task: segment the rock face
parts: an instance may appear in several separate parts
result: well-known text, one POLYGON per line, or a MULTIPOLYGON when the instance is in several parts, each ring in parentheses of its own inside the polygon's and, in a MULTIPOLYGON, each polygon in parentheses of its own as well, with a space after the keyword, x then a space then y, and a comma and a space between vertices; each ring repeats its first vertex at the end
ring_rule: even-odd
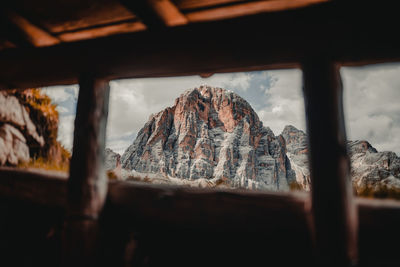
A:
POLYGON ((65 149, 57 140, 59 119, 56 107, 48 96, 42 93, 40 89, 27 89, 25 90, 9 90, 0 92, 0 165, 18 165, 28 167, 45 167, 49 169, 60 170, 67 170, 69 166, 70 152, 65 149))
POLYGON ((121 156, 117 153, 116 153, 112 150, 108 148, 106 148, 105 151, 105 169, 108 170, 113 170, 121 166, 120 160, 121 156))
POLYGON ((32 121, 24 105, 22 105, 16 97, 8 94, 4 91, 0 93, 0 165, 16 165, 20 162, 25 162, 29 160, 30 154, 27 139, 36 146, 43 147, 45 143, 43 136, 39 135, 35 125, 32 121))
POLYGON ((174 105, 154 115, 150 116, 149 120, 139 132, 136 139, 121 157, 121 163, 123 168, 142 173, 156 173, 164 176, 192 180, 218 178, 235 187, 239 187, 255 189, 288 190, 289 184, 295 180, 295 174, 287 157, 285 139, 281 136, 276 137, 269 128, 264 126, 252 108, 243 98, 228 90, 206 86, 201 86, 184 92, 176 101, 174 105))
POLYGON ((400 158, 393 152, 387 151, 379 152, 366 141, 355 141, 348 143, 349 151, 350 152, 352 168, 351 175, 354 187, 358 193, 366 189, 370 189, 374 191, 380 190, 381 188, 394 189, 400 190, 400 158))
POLYGON ((297 183, 305 190, 309 190, 311 182, 310 177, 308 157, 308 149, 307 136, 303 131, 299 130, 293 126, 289 125, 284 128, 281 134, 281 136, 285 139, 286 143, 287 151, 287 156, 290 160, 291 166, 295 173, 297 183))
MULTIPOLYGON (((348 151, 350 156, 351 166, 351 177, 354 188, 359 193, 367 188, 373 192, 382 188, 391 189, 400 189, 400 158, 393 152, 379 152, 366 141, 358 141, 348 141, 348 151)), ((310 175, 307 155, 308 151, 307 144, 307 137, 305 133, 292 126, 286 126, 282 133, 282 135, 286 141, 287 151, 287 155, 291 162, 291 166, 295 172, 297 182, 302 185, 303 189, 310 190, 310 175)))

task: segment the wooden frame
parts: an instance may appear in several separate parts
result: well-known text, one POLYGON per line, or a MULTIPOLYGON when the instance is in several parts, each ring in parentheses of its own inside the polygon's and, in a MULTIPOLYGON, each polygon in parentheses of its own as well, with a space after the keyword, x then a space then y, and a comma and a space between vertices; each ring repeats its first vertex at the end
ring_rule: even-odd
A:
MULTIPOLYGON (((357 262, 359 253, 361 262, 374 261, 368 253, 366 232, 383 228, 397 238, 400 234, 393 222, 399 222, 400 205, 394 201, 360 200, 353 201, 348 183, 349 163, 345 145, 346 135, 344 127, 340 78, 337 65, 359 65, 400 60, 400 41, 390 32, 396 24, 395 16, 387 9, 388 16, 378 22, 369 20, 370 16, 383 9, 367 2, 365 12, 358 14, 359 1, 340 1, 297 11, 286 11, 281 13, 171 28, 160 27, 164 22, 162 13, 154 22, 154 31, 122 35, 42 48, 31 48, 0 52, 0 88, 22 88, 77 83, 81 85, 76 126, 90 125, 85 131, 76 127, 74 143, 93 142, 82 151, 74 147, 68 191, 65 177, 1 168, 0 194, 4 197, 38 203, 45 206, 50 204, 67 211, 67 229, 76 234, 64 237, 64 252, 71 264, 82 265, 95 262, 96 246, 93 240, 97 240, 99 234, 98 221, 106 197, 100 151, 103 147, 105 126, 100 121, 105 122, 108 90, 107 81, 115 78, 158 77, 195 74, 206 75, 219 72, 301 67, 304 75, 304 92, 310 148, 312 187, 312 198, 302 195, 225 191, 192 190, 173 187, 146 186, 138 184, 109 183, 108 203, 130 221, 140 223, 140 218, 165 227, 210 230, 202 223, 206 214, 213 222, 209 227, 222 225, 229 221, 233 222, 227 231, 252 223, 251 231, 256 231, 266 224, 272 225, 281 230, 306 233, 314 238, 318 264, 326 266, 349 266, 357 262), (318 160, 323 146, 333 151, 326 164, 318 160), (179 201, 190 202, 200 213, 195 213, 179 201), (134 203, 144 199, 153 204, 142 207, 134 203), (260 25, 278 25, 269 29, 268 36, 260 25), (175 207, 175 215, 165 213, 165 208, 175 207), (328 134, 325 140, 317 137, 327 129, 328 134), (69 238, 83 246, 72 247, 69 238), (225 200, 215 205, 209 205, 214 199, 225 200), (206 32, 208 39, 202 43, 200 37, 206 32), (37 189, 28 187, 34 183, 42 185, 37 189), (87 262, 78 261, 83 255, 87 262), (272 217, 278 210, 280 215, 272 217), (80 200, 75 204, 75 196, 80 200)), ((143 221, 138 227, 147 227, 143 221)), ((378 259, 386 257, 382 252, 378 259)), ((373 242, 380 238, 374 235, 373 242)))

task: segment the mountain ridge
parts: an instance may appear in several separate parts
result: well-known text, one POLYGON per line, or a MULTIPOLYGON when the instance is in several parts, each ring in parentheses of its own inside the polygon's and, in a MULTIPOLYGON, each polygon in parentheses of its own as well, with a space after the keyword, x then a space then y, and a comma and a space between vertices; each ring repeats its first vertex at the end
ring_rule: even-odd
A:
POLYGON ((121 163, 123 168, 144 173, 156 173, 177 178, 193 180, 201 178, 211 179, 216 178, 221 179, 235 187, 240 187, 257 189, 288 190, 290 183, 294 181, 294 173, 286 156, 285 142, 283 138, 274 135, 270 128, 264 126, 248 102, 233 92, 217 87, 202 86, 186 91, 176 99, 174 105, 150 117, 149 120, 139 132, 136 139, 121 157, 121 163))

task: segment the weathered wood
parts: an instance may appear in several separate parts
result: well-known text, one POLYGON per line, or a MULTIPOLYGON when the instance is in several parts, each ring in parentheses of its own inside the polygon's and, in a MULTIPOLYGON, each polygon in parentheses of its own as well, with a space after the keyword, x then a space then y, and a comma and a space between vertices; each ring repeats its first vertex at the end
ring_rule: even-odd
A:
POLYGON ((56 172, 33 169, 19 169, 8 167, 0 167, 0 196, 29 202, 45 206, 65 208, 67 203, 66 199, 67 193, 67 174, 65 173, 56 172))
POLYGON ((243 0, 175 0, 176 5, 182 10, 192 9, 207 8, 220 5, 233 4, 236 2, 243 2, 243 0))
POLYGON ((68 42, 80 40, 89 39, 107 36, 116 34, 127 33, 145 30, 146 26, 139 21, 131 21, 129 22, 125 22, 113 25, 109 25, 98 27, 80 30, 70 31, 62 33, 56 36, 64 42, 68 42))
POLYGON ((380 20, 369 20, 380 8, 366 4, 363 12, 359 12, 358 5, 342 1, 335 1, 308 8, 230 20, 197 24, 192 24, 164 29, 163 31, 140 32, 59 45, 37 49, 11 49, 0 52, 0 83, 9 87, 22 88, 77 83, 80 73, 94 71, 109 79, 190 75, 202 73, 209 73, 294 67, 298 67, 304 55, 312 51, 319 51, 328 54, 341 63, 354 64, 360 62, 364 64, 400 60, 400 41, 395 34, 395 17, 389 14, 380 20))
POLYGON ((154 11, 162 20, 166 26, 174 26, 183 25, 188 23, 188 20, 180 11, 171 0, 147 0, 154 11))
POLYGON ((199 189, 176 186, 161 186, 130 182, 112 182, 109 188, 109 196, 110 204, 117 210, 121 211, 132 226, 140 227, 151 227, 155 230, 168 228, 200 230, 204 231, 213 229, 222 232, 232 231, 259 232, 264 230, 267 224, 268 229, 295 230, 306 229, 305 204, 308 199, 308 195, 303 193, 296 194, 284 193, 261 192, 242 190, 199 189), (150 226, 148 219, 152 222, 150 226))
POLYGON ((311 223, 316 245, 316 252, 321 266, 351 266, 357 259, 357 229, 358 225, 356 208, 353 202, 352 191, 350 180, 350 162, 347 152, 342 100, 342 85, 338 66, 322 55, 308 57, 303 63, 303 70, 304 96, 307 124, 307 130, 310 149, 310 164, 312 200, 312 208, 311 223))
POLYGON ((75 123, 73 151, 71 160, 70 177, 68 181, 68 202, 65 226, 64 231, 64 263, 68 266, 94 266, 96 262, 97 251, 98 229, 98 218, 103 208, 107 192, 107 180, 105 170, 103 165, 104 161, 105 137, 108 108, 109 86, 108 81, 96 78, 88 73, 80 77, 80 86, 75 123))
POLYGON ((60 40, 53 36, 49 33, 37 26, 28 21, 27 19, 14 12, 10 10, 2 11, 2 15, 3 15, 23 33, 27 41, 36 47, 49 46, 55 45, 60 43, 60 40))
POLYGON ((123 4, 136 15, 140 18, 143 23, 150 29, 158 29, 163 28, 167 26, 174 26, 187 24, 187 19, 173 3, 169 0, 141 0, 137 1, 133 0, 120 0, 122 4, 123 4))
POLYGON ((211 21, 220 19, 224 19, 247 15, 251 15, 268 12, 273 12, 292 9, 300 8, 319 3, 328 1, 330 0, 299 0, 295 1, 291 0, 269 0, 265 1, 257 1, 215 8, 191 12, 185 14, 190 22, 198 22, 211 21))
MULTIPOLYGON (((120 226, 121 222, 128 225, 136 232, 148 232, 158 234, 165 233, 172 229, 177 233, 194 231, 203 233, 215 231, 226 233, 235 236, 273 235, 282 239, 283 243, 291 244, 295 235, 309 235, 309 229, 304 226, 306 216, 309 216, 309 210, 304 208, 308 199, 307 194, 281 194, 266 192, 187 188, 176 186, 161 186, 136 183, 110 182, 108 195, 109 205, 112 214, 106 214, 106 219, 116 223, 116 227, 120 226), (294 236, 281 235, 290 231, 294 236), (279 230, 273 230, 272 226, 276 226, 279 230)), ((359 257, 361 266, 381 266, 386 263, 390 266, 398 266, 400 262, 395 244, 400 239, 400 202, 392 200, 364 199, 358 198, 354 200, 358 208, 360 233, 359 238, 359 257)), ((0 167, 0 201, 7 199, 8 203, 27 203, 27 207, 33 204, 38 204, 44 208, 51 207, 66 209, 67 185, 66 175, 58 173, 0 167)), ((307 248, 303 246, 298 246, 299 254, 308 253, 307 248)))

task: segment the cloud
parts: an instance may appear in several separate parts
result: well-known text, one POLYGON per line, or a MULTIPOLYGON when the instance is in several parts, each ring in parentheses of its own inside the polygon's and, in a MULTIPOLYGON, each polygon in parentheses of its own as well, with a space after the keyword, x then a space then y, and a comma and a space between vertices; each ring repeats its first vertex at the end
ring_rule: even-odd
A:
POLYGON ((350 68, 342 68, 341 72, 344 86, 344 104, 348 137, 351 140, 364 139, 370 142, 379 151, 389 150, 400 154, 400 107, 399 103, 400 97, 400 65, 386 64, 366 67, 350 68))
POLYGON ((71 98, 77 97, 78 92, 79 88, 78 85, 68 85, 64 86, 58 86, 46 87, 42 89, 44 93, 50 97, 54 102, 59 103, 69 100, 71 98))
POLYGON ((156 78, 121 80, 110 81, 111 90, 110 94, 109 115, 107 134, 108 138, 114 139, 119 136, 125 136, 133 133, 137 133, 144 125, 151 114, 159 112, 169 106, 173 105, 176 98, 185 91, 191 88, 197 87, 203 84, 239 91, 246 91, 249 89, 252 77, 252 73, 232 73, 228 74, 218 74, 214 75, 209 78, 202 78, 198 76, 177 77, 167 78, 156 78))
POLYGON ((269 87, 262 85, 259 86, 264 90, 264 97, 260 95, 265 100, 265 104, 256 110, 261 120, 263 121, 264 125, 270 127, 276 135, 280 134, 285 126, 290 124, 302 130, 305 130, 305 121, 304 104, 301 87, 302 85, 302 74, 301 70, 296 69, 284 70, 269 71, 270 79, 269 87))
POLYGON ((73 141, 74 123, 75 115, 69 115, 67 116, 60 116, 59 118, 58 135, 57 140, 66 148, 71 151, 72 151, 73 141))

